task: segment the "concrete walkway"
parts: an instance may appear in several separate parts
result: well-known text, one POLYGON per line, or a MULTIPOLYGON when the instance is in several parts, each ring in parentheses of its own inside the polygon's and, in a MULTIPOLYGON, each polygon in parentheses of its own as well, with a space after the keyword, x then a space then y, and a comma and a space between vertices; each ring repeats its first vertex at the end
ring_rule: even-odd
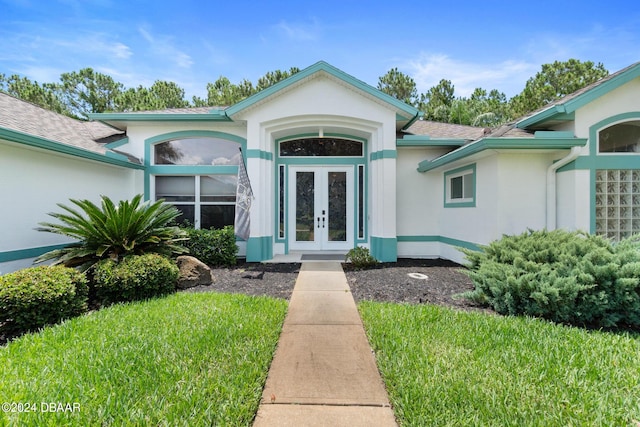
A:
POLYGON ((360 318, 340 262, 303 262, 292 295, 289 307, 274 359, 269 372, 260 406, 253 427, 286 426, 397 426, 395 419, 360 318))

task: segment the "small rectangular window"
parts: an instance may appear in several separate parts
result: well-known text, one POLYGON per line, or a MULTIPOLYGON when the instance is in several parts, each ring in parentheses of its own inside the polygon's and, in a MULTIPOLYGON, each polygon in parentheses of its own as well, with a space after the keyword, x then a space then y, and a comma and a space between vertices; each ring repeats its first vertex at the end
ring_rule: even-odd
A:
POLYGON ((453 170, 444 173, 445 196, 444 207, 475 207, 475 200, 476 188, 475 184, 476 168, 476 164, 453 170))

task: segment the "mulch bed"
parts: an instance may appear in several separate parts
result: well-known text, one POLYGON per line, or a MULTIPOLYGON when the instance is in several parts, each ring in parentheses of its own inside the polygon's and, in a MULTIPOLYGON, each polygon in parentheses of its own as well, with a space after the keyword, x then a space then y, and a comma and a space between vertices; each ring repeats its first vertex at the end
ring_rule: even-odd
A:
MULTIPOLYGON (((374 268, 359 270, 354 269, 351 264, 343 264, 347 280, 356 302, 367 300, 383 302, 422 304, 427 303, 436 304, 466 310, 477 310, 486 311, 488 310, 462 298, 456 298, 455 295, 474 289, 471 280, 463 273, 464 267, 458 264, 440 259, 433 260, 419 259, 400 259, 394 263, 380 263, 374 268)), ((209 286, 199 286, 186 290, 186 292, 200 292, 211 291, 275 297, 289 299, 294 286, 301 264, 297 263, 271 264, 251 263, 241 263, 233 268, 214 268, 215 283, 209 286)))

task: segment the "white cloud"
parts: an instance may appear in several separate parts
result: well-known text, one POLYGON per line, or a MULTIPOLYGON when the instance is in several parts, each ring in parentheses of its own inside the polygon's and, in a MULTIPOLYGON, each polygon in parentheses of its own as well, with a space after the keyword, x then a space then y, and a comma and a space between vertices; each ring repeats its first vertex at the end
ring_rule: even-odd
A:
POLYGON ((281 20, 277 25, 273 26, 278 32, 282 34, 287 38, 294 41, 310 41, 317 40, 319 37, 320 30, 318 22, 314 20, 310 23, 289 23, 281 20))
POLYGON ((173 39, 171 36, 152 34, 150 30, 139 26, 138 31, 149 44, 151 53, 162 58, 159 58, 165 62, 171 62, 181 68, 190 68, 194 63, 192 57, 175 46, 173 39))
POLYGON ((121 43, 115 43, 114 45, 110 46, 110 48, 109 49, 116 58, 125 59, 129 58, 132 54, 132 53, 131 49, 127 46, 121 43))
POLYGON ((415 80, 418 92, 423 93, 443 79, 450 80, 455 88, 455 95, 467 97, 478 87, 488 90, 497 89, 510 97, 520 92, 524 86, 528 78, 535 74, 539 65, 520 60, 507 60, 497 63, 485 63, 464 61, 439 53, 421 53, 418 57, 408 61, 400 68, 405 68, 410 76, 415 80))

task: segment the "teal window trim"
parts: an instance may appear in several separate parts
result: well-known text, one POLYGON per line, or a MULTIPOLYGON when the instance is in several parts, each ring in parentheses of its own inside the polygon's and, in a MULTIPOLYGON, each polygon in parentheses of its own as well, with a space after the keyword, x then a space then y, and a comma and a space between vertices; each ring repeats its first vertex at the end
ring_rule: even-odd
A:
MULTIPOLYGON (((177 139, 200 138, 210 138, 223 139, 239 143, 242 149, 245 154, 247 142, 245 138, 237 135, 217 131, 199 130, 186 130, 184 131, 178 131, 157 135, 146 139, 144 143, 144 163, 145 167, 144 176, 144 200, 151 200, 153 196, 151 193, 151 181, 153 176, 160 175, 198 175, 221 174, 237 174, 238 166, 222 165, 153 165, 153 147, 157 144, 177 139)), ((244 161, 246 162, 246 155, 244 155, 244 161)))
MULTIPOLYGON (((444 208, 476 207, 476 163, 468 165, 444 172, 444 208), (463 177, 470 174, 471 176, 471 197, 456 199, 450 198, 452 181, 453 178, 463 177)), ((465 192, 465 186, 461 191, 465 192)), ((463 181, 463 186, 464 184, 464 178, 463 181)))

